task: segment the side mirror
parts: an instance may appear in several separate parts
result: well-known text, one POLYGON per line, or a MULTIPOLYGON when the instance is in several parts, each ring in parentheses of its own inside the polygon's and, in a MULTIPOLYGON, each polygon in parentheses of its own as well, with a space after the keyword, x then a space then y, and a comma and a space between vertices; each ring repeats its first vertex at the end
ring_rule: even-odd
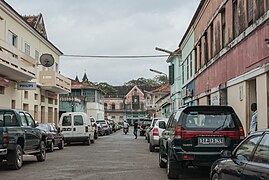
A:
POLYGON ((159 123, 159 127, 162 129, 166 129, 166 123, 164 121, 160 121, 159 123))
POLYGON ((231 158, 232 156, 232 155, 231 151, 227 150, 222 150, 220 154, 220 157, 223 158, 231 158))

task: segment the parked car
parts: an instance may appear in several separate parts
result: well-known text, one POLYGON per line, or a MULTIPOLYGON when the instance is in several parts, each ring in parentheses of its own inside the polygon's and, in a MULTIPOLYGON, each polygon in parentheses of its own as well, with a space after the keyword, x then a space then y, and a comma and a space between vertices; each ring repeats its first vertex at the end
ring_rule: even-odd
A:
POLYGON ((220 158, 221 151, 225 149, 231 151, 241 142, 244 137, 244 131, 241 123, 233 108, 228 106, 188 106, 180 109, 173 113, 169 118, 166 129, 164 130, 160 139, 159 161, 159 165, 162 169, 167 166, 167 175, 169 179, 177 178, 181 172, 180 170, 189 166, 204 167, 210 167, 214 161, 220 158))
POLYGON ((140 136, 144 136, 147 129, 148 128, 149 128, 152 121, 152 119, 143 119, 143 120, 140 125, 140 136))
POLYGON ((269 129, 262 130, 251 134, 246 138, 245 138, 243 142, 235 148, 233 152, 226 150, 222 151, 221 156, 222 158, 218 160, 213 164, 211 168, 210 179, 213 180, 231 180, 229 179, 236 180, 248 180, 269 179, 269 129))
POLYGON ((152 130, 149 131, 149 148, 150 152, 151 152, 155 151, 155 147, 159 147, 159 143, 160 137, 163 131, 165 130, 168 119, 167 118, 165 119, 161 119, 157 120, 152 129, 152 130))
POLYGON ((106 120, 102 119, 95 121, 102 126, 101 127, 104 129, 105 133, 105 135, 107 135, 111 134, 111 130, 109 126, 109 125, 106 120))
POLYGON ((60 118, 59 125, 60 129, 61 129, 64 136, 64 139, 67 144, 69 144, 73 142, 82 142, 87 145, 89 145, 94 142, 94 127, 92 127, 90 120, 87 114, 82 112, 66 112, 68 113, 63 113, 60 118))
POLYGON ((94 139, 98 139, 98 133, 99 135, 98 130, 97 123, 95 119, 93 117, 89 117, 91 122, 92 127, 94 127, 94 139))
POLYGON ((110 119, 108 121, 112 128, 112 131, 115 132, 116 132, 117 129, 116 129, 114 120, 110 119))
POLYGON ((153 128, 155 125, 155 124, 158 119, 156 118, 154 118, 151 122, 150 127, 146 129, 145 136, 145 138, 148 142, 149 144, 149 133, 153 128))
POLYGON ((44 123, 39 123, 37 127, 39 129, 43 131, 44 131, 45 137, 46 135, 47 141, 46 148, 51 152, 55 151, 54 150, 54 147, 58 147, 59 149, 63 149, 64 147, 64 137, 59 128, 57 129, 55 125, 51 123, 43 124, 44 123))
POLYGON ((105 130, 101 124, 97 123, 98 131, 98 135, 100 136, 104 136, 106 134, 105 130))
POLYGON ((37 161, 41 162, 45 161, 46 155, 46 146, 45 148, 46 141, 46 137, 42 133, 40 129, 36 128, 36 124, 33 118, 28 112, 19 110, 9 109, 0 109, 0 162, 6 160, 9 167, 16 170, 21 168, 23 164, 23 155, 35 155, 37 160, 37 161))

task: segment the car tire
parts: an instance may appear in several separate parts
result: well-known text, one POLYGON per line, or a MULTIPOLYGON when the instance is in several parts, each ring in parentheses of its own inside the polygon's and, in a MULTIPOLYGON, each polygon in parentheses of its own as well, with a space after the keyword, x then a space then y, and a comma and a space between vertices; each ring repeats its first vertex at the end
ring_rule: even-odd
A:
POLYGON ((11 170, 12 169, 17 170, 21 168, 23 163, 23 153, 22 149, 20 145, 16 145, 16 147, 14 151, 9 151, 7 155, 7 163, 11 170))
POLYGON ((160 148, 159 153, 159 167, 162 168, 166 168, 167 166, 167 164, 161 159, 165 157, 162 155, 162 152, 160 148))
POLYGON ((88 138, 87 139, 84 143, 85 145, 89 146, 91 143, 90 137, 88 138))
POLYGON ((211 180, 220 180, 219 175, 215 172, 212 177, 211 180))
POLYGON ((49 148, 49 152, 53 152, 54 150, 54 142, 52 141, 49 148))
POLYGON ((42 162, 45 161, 46 157, 46 149, 44 141, 41 141, 40 146, 40 151, 36 156, 38 162, 42 162))
POLYGON ((89 142, 94 143, 95 142, 94 138, 89 140, 91 141, 89 142))
POLYGON ((155 151, 155 147, 150 143, 149 144, 149 148, 150 152, 154 152, 155 151))
POLYGON ((58 143, 58 148, 62 150, 63 148, 64 150, 64 140, 61 140, 59 144, 58 143))
POLYGON ((170 153, 168 153, 167 162, 167 175, 168 179, 178 179, 179 175, 180 175, 179 170, 180 172, 179 163, 176 162, 171 159, 171 157, 170 153))
POLYGON ((98 133, 96 131, 94 134, 94 139, 98 139, 98 133))

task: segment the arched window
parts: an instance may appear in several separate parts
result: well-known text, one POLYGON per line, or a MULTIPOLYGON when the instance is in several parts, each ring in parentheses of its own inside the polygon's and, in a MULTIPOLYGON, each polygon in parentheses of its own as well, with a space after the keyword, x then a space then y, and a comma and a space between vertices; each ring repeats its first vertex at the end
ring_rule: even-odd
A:
POLYGON ((107 110, 107 103, 104 103, 104 109, 107 110))

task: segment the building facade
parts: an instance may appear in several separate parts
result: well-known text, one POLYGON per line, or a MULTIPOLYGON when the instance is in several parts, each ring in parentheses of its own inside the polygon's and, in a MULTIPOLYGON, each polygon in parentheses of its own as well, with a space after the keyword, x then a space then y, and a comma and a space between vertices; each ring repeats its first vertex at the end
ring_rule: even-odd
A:
POLYGON ((201 105, 205 104, 210 105, 230 105, 235 109, 243 125, 246 132, 248 132, 251 117, 250 104, 256 102, 258 107, 258 129, 269 127, 268 109, 269 105, 268 82, 268 72, 269 52, 267 40, 269 36, 269 1, 265 0, 207 0, 201 2, 199 6, 199 13, 197 14, 193 23, 194 29, 195 74, 195 79, 194 83, 195 87, 195 96, 193 99, 197 104, 201 105))
POLYGON ((0 100, 1 98, 0 108, 5 108, 22 109, 28 111, 33 116, 36 121, 47 123, 45 122, 57 123, 59 116, 59 93, 66 93, 71 91, 71 81, 59 73, 59 57, 63 53, 48 40, 42 15, 34 16, 27 16, 23 17, 4 1, 0 1, 0 100), (54 64, 50 67, 45 67, 40 64, 40 56, 43 54, 50 54, 54 60, 54 64))

